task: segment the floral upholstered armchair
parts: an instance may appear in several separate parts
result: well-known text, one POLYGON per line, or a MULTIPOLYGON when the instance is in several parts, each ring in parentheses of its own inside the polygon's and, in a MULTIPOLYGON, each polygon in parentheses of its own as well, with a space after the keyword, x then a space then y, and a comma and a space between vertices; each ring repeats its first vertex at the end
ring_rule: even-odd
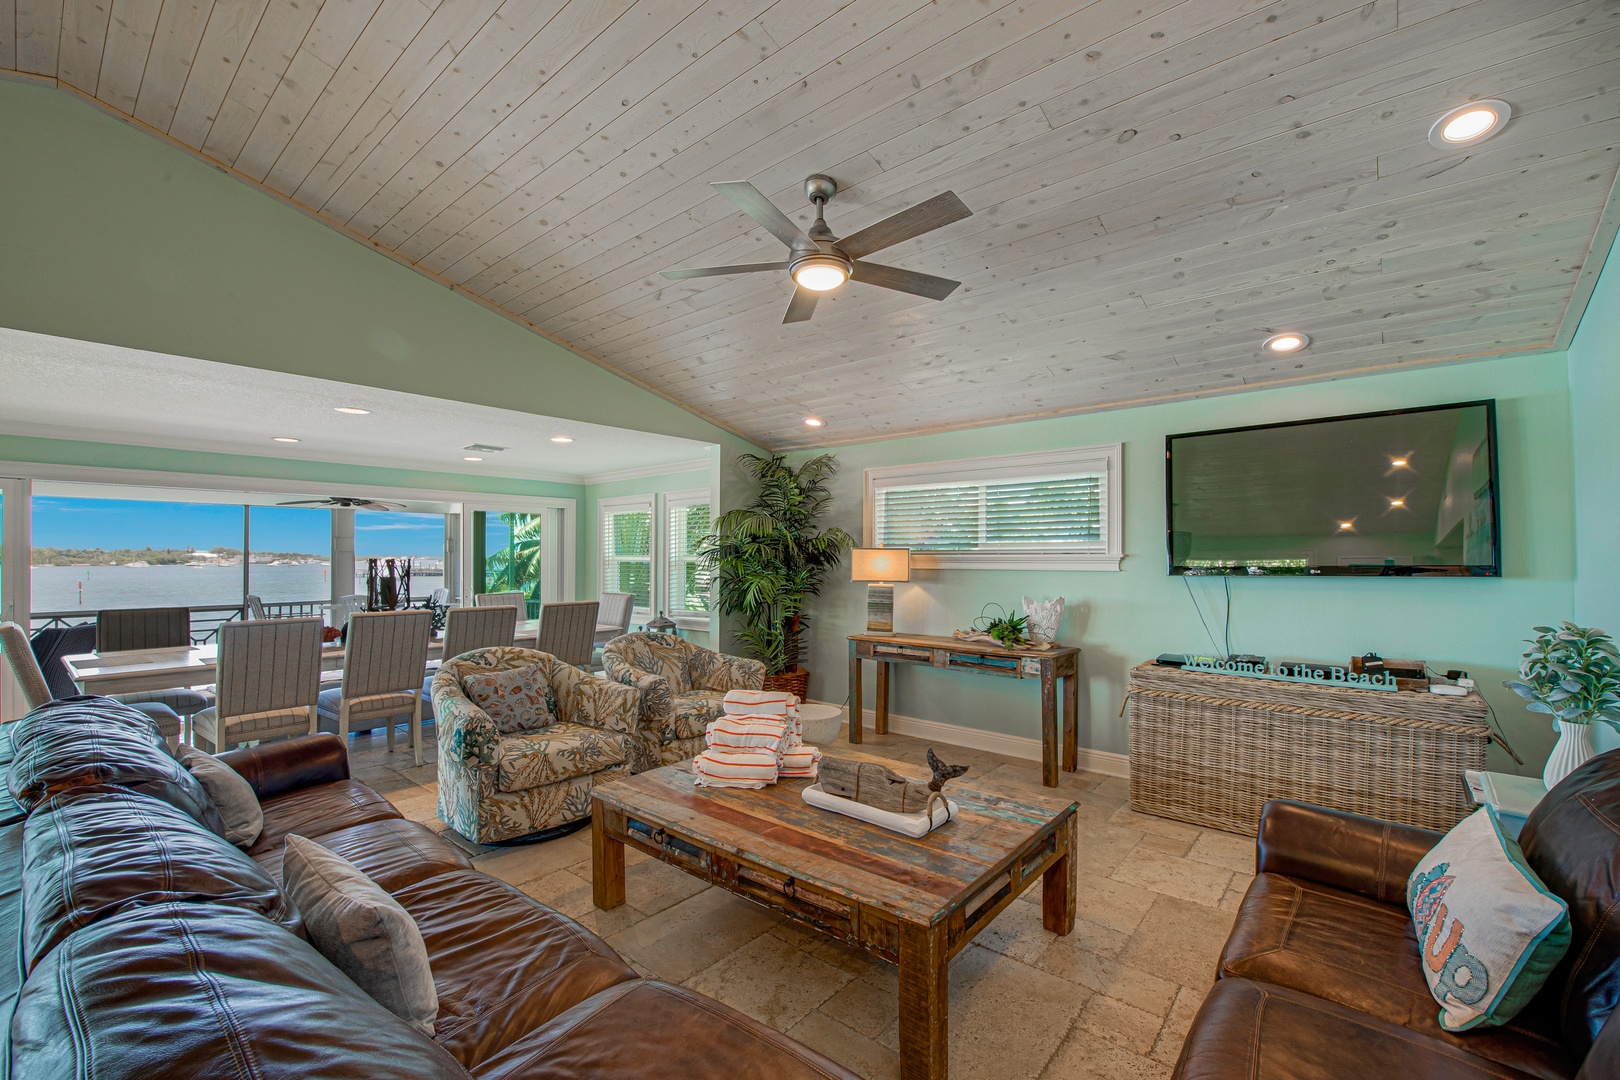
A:
POLYGON ((545 653, 522 648, 496 647, 469 651, 443 663, 430 685, 439 737, 438 814, 454 831, 478 843, 500 842, 580 820, 590 815, 592 786, 656 765, 640 727, 639 694, 631 688, 586 673, 545 653))
POLYGON ((640 690, 641 726, 656 764, 671 764, 691 758, 703 750, 705 728, 720 713, 724 692, 735 689, 761 690, 765 673, 764 665, 757 661, 724 655, 698 646, 675 635, 655 633, 634 633, 615 638, 603 647, 603 671, 609 679, 640 690))

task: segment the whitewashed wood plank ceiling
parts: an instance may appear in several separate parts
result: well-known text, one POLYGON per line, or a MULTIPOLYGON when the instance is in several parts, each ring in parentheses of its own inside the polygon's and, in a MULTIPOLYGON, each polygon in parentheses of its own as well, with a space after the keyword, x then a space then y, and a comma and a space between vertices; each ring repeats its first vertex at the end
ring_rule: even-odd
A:
POLYGON ((1620 0, 505 0, 0 0, 0 66, 55 80, 704 415, 776 449, 835 443, 1562 346, 1614 227, 1605 214, 1620 158, 1620 0), (822 171, 841 184, 828 221, 842 236, 949 189, 975 216, 883 252, 881 261, 963 281, 943 303, 851 283, 824 297, 811 322, 781 324, 791 285, 786 273, 665 281, 662 268, 780 260, 781 245, 708 187, 710 180, 751 180, 804 227, 814 219, 801 182, 822 171), (1508 100, 1514 117, 1502 133, 1472 148, 1437 150, 1427 128, 1445 110, 1478 97, 1508 100), (1282 329, 1308 332, 1312 346, 1286 359, 1262 353, 1261 340, 1282 329))

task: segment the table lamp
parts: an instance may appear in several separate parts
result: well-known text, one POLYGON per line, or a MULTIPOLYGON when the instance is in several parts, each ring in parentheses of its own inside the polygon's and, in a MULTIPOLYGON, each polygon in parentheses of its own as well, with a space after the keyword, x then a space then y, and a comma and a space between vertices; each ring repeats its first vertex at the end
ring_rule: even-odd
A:
POLYGON ((852 581, 868 581, 867 606, 867 634, 893 634, 894 591, 892 583, 910 581, 910 550, 905 548, 853 548, 851 552, 852 581))

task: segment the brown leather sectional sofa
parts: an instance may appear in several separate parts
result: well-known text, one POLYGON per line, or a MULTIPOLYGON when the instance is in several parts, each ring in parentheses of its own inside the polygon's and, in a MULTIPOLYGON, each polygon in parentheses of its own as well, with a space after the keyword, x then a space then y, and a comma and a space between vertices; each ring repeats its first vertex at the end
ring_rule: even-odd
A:
POLYGON ((1405 884, 1413 868, 1442 834, 1292 802, 1272 801, 1264 807, 1258 838, 1258 871, 1220 958, 1216 982, 1195 1018, 1174 1074, 1176 1080, 1484 1080, 1620 1080, 1620 775, 1620 751, 1610 751, 1586 763, 1542 799, 1519 837, 1527 860, 1547 887, 1570 903, 1573 936, 1567 957, 1532 1003, 1510 1025, 1450 1035, 1438 1028, 1438 1007, 1427 988, 1405 898, 1405 884))
POLYGON ((163 761, 147 761, 136 737, 94 731, 94 714, 107 706, 82 699, 45 707, 74 709, 66 739, 45 740, 58 765, 25 761, 42 743, 19 739, 11 780, 29 819, 0 829, 0 944, 20 950, 24 979, 5 987, 9 1037, 4 1062, 18 1080, 95 1077, 99 1080, 354 1078, 389 1080, 675 1077, 792 1080, 858 1077, 803 1046, 700 994, 640 976, 602 940, 564 916, 474 868, 461 850, 401 815, 376 791, 350 778, 345 747, 334 735, 312 736, 223 755, 254 787, 265 811, 265 831, 244 857, 185 808, 163 761), (278 895, 284 837, 296 831, 351 860, 399 901, 418 923, 426 943, 441 1008, 431 1040, 376 1004, 307 944, 292 906, 278 895), (65 746, 85 767, 59 767, 65 746))

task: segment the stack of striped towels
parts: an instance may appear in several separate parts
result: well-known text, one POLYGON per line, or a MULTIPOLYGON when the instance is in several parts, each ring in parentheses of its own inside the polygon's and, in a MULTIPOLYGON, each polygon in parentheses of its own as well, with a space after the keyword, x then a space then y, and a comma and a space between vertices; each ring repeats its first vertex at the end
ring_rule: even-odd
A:
POLYGON ((803 744, 797 697, 786 692, 731 690, 723 698, 723 714, 709 724, 705 734, 707 748, 694 759, 692 766, 698 787, 762 788, 782 778, 816 778, 819 769, 820 749, 803 744))

